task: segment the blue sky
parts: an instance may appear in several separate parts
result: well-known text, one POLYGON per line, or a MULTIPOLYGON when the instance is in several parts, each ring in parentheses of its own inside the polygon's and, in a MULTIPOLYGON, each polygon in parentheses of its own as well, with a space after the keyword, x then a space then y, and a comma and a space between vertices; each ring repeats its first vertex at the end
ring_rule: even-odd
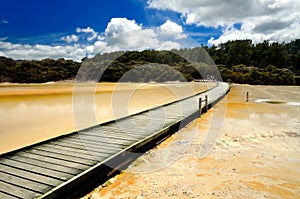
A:
POLYGON ((8 23, 1 23, 0 37, 4 37, 9 36, 8 41, 26 43, 26 42, 33 43, 41 41, 42 42, 53 42, 50 39, 58 39, 63 35, 73 33, 77 27, 92 27, 97 30, 104 31, 111 18, 116 17, 126 17, 139 20, 140 22, 145 21, 145 17, 143 4, 138 3, 134 3, 134 1, 120 0, 119 1, 113 0, 105 2, 97 0, 83 1, 61 0, 43 0, 45 1, 28 0, 24 1, 20 0, 12 0, 8 1, 2 2, 1 11, 1 20, 7 21, 8 23), (45 37, 50 35, 49 40, 45 37))
POLYGON ((165 0, 111 0, 107 1, 93 0, 86 1, 56 0, 12 0, 1 2, 0 15, 0 56, 5 56, 17 59, 41 59, 46 57, 57 58, 62 57, 79 60, 82 56, 119 50, 140 50, 152 48, 157 49, 165 49, 191 47, 196 43, 191 44, 187 41, 192 39, 199 45, 218 45, 229 40, 242 39, 252 39, 255 44, 266 40, 282 42, 292 40, 300 37, 299 13, 300 3, 296 0, 281 1, 277 0, 264 0, 260 1, 248 0, 241 1, 237 0, 228 1, 212 0, 175 0, 171 1, 165 0), (124 35, 123 32, 131 32, 124 35))
MULTIPOLYGON (((77 27, 92 27, 95 31, 104 32, 109 21, 113 18, 125 17, 130 20, 134 20, 139 24, 143 24, 144 27, 156 27, 161 25, 169 19, 183 27, 185 22, 181 19, 180 14, 173 11, 164 11, 148 8, 146 1, 130 0, 110 0, 105 2, 97 0, 89 0, 87 4, 81 1, 61 0, 42 1, 30 0, 23 1, 21 0, 12 0, 6 1, 1 9, 1 21, 4 20, 9 23, 1 23, 0 38, 8 37, 7 41, 25 44, 29 43, 34 44, 38 43, 45 44, 52 44, 60 41, 61 36, 74 33, 77 27)), ((220 29, 198 27, 194 25, 184 27, 185 31, 191 33, 191 37, 201 43, 206 45, 209 38, 213 35, 217 37, 221 34, 220 29), (199 36, 196 34, 200 32, 207 33, 199 36)))

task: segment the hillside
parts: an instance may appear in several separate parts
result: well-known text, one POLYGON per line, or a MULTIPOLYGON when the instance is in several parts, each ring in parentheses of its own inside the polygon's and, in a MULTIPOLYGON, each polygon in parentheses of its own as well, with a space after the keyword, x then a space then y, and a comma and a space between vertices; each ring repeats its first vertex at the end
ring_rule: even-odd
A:
POLYGON ((219 46, 201 47, 168 51, 147 50, 141 51, 118 52, 99 54, 92 58, 83 58, 81 63, 70 60, 61 59, 55 60, 47 58, 39 61, 35 60, 14 60, 10 58, 0 57, 0 82, 31 83, 40 83, 54 81, 76 79, 80 81, 99 81, 114 82, 119 81, 130 82, 148 82, 153 81, 157 82, 176 81, 191 81, 195 79, 212 78, 220 80, 221 78, 218 74, 218 69, 224 81, 240 83, 256 84, 289 85, 300 85, 300 39, 287 43, 271 43, 267 41, 254 45, 251 40, 242 40, 230 41, 219 46), (214 61, 217 67, 214 67, 214 61))

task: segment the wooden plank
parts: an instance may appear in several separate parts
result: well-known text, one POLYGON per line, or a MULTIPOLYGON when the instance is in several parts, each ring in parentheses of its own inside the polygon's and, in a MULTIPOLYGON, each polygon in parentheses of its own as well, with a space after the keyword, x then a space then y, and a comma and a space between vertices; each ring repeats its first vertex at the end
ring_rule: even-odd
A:
POLYGON ((69 141, 65 141, 61 142, 51 142, 51 145, 55 145, 57 146, 73 148, 81 150, 86 150, 88 151, 101 153, 107 155, 105 156, 109 155, 114 154, 114 153, 120 151, 114 147, 109 147, 101 146, 90 143, 76 143, 69 141))
POLYGON ((9 156, 11 157, 7 157, 7 158, 21 162, 29 164, 38 166, 49 169, 62 172, 69 174, 76 175, 84 171, 84 170, 79 169, 75 168, 68 167, 44 161, 34 159, 26 157, 18 156, 9 156))
POLYGON ((97 161, 97 159, 106 157, 102 154, 98 154, 98 156, 93 156, 89 153, 88 152, 84 154, 80 152, 83 152, 78 150, 76 152, 75 148, 74 150, 66 150, 66 148, 60 147, 62 148, 53 147, 49 148, 51 147, 44 145, 41 146, 38 146, 34 147, 34 150, 44 151, 45 152, 59 154, 68 156, 73 158, 73 157, 82 159, 83 161, 87 160, 88 161, 97 161))
MULTIPOLYGON (((123 148, 128 146, 128 144, 117 143, 113 144, 114 143, 107 143, 106 141, 106 143, 102 141, 94 140, 92 138, 88 139, 82 137, 80 140, 80 143, 85 143, 83 144, 89 143, 93 144, 97 146, 111 147, 109 148, 113 149, 118 148, 123 148)), ((79 139, 77 138, 68 137, 70 138, 68 140, 72 142, 73 141, 78 142, 79 139)))
POLYGON ((112 125, 108 126, 101 126, 101 129, 98 131, 105 133, 114 133, 114 132, 118 133, 122 133, 126 134, 125 133, 129 134, 136 135, 135 130, 135 128, 132 128, 132 124, 129 126, 125 128, 123 127, 126 126, 127 126, 127 124, 125 125, 123 121, 122 123, 124 124, 119 124, 119 122, 112 125), (119 126, 120 125, 122 126, 119 126), (124 131, 125 130, 127 131, 124 131))
POLYGON ((89 135, 96 136, 104 138, 120 139, 123 140, 131 141, 133 136, 130 136, 125 133, 121 132, 103 132, 99 133, 101 132, 89 131, 84 132, 86 131, 82 132, 81 131, 79 135, 89 135), (115 136, 118 135, 120 136, 115 136))
MULTIPOLYGON (((139 136, 142 134, 136 133, 135 134, 135 129, 132 129, 132 127, 130 132, 124 132, 123 129, 119 128, 117 125, 117 124, 113 125, 107 126, 96 127, 100 129, 98 131, 104 134, 112 134, 116 133, 123 134, 127 134, 133 137, 135 136, 139 136)), ((85 132, 84 130, 83 132, 85 132)))
MULTIPOLYGON (((89 140, 93 140, 98 142, 100 146, 101 145, 103 144, 108 146, 110 146, 108 145, 113 146, 115 145, 113 144, 117 144, 119 143, 117 142, 109 142, 111 141, 107 138, 100 138, 94 137, 96 136, 81 134, 81 133, 77 135, 76 134, 76 139, 81 140, 79 141, 83 140, 84 143, 84 140, 88 139, 89 140)), ((126 145, 125 143, 121 142, 119 142, 120 143, 124 145, 124 144, 126 145)))
POLYGON ((36 192, 31 191, 27 189, 23 188, 4 182, 0 180, 0 190, 4 192, 4 191, 9 190, 9 192, 13 195, 14 195, 20 198, 35 198, 41 196, 41 194, 36 192))
POLYGON ((79 168, 77 169, 85 170, 89 168, 89 167, 90 166, 77 163, 67 161, 44 156, 42 155, 35 154, 23 152, 18 152, 17 155, 19 156, 31 158, 38 160, 40 159, 41 160, 46 161, 50 163, 57 164, 62 166, 63 165, 74 168, 79 168))
POLYGON ((145 136, 144 134, 145 132, 136 131, 136 133, 134 134, 126 132, 108 132, 107 135, 115 136, 119 135, 121 136, 125 136, 130 138, 134 138, 135 140, 135 138, 139 139, 145 136))
MULTIPOLYGON (((124 146, 114 145, 100 144, 96 142, 96 143, 94 142, 83 140, 78 141, 78 139, 69 138, 68 140, 65 140, 61 142, 57 142, 57 144, 62 144, 60 143, 71 145, 75 147, 81 146, 82 147, 95 150, 96 151, 102 152, 109 151, 118 151, 119 149, 120 148, 124 146)), ((110 154, 109 152, 108 154, 110 154)))
MULTIPOLYGON (((71 147, 55 145, 53 144, 44 144, 43 146, 42 144, 42 149, 45 150, 49 151, 51 150, 55 151, 57 150, 65 153, 66 154, 71 155, 71 154, 76 156, 88 159, 94 160, 100 157, 104 158, 107 157, 107 154, 102 153, 98 152, 92 152, 87 149, 80 149, 71 147)), ((39 147, 37 147, 35 148, 39 149, 39 147)), ((112 155, 111 153, 110 155, 112 155)))
POLYGON ((37 166, 34 166, 26 163, 22 163, 15 160, 9 159, 1 158, 0 164, 20 169, 26 171, 34 173, 40 175, 47 176, 51 178, 55 178, 60 180, 65 181, 73 177, 74 177, 74 175, 68 174, 61 172, 48 169, 37 166))
POLYGON ((25 179, 29 179, 38 182, 43 183, 47 185, 53 186, 57 186, 63 182, 63 181, 58 179, 52 178, 46 176, 40 175, 30 172, 15 168, 0 164, 0 170, 13 175, 25 178, 25 179))
POLYGON ((74 141, 78 143, 86 143, 86 141, 90 141, 99 146, 102 146, 114 148, 116 144, 119 145, 123 146, 127 146, 127 144, 119 143, 115 143, 107 142, 107 140, 100 139, 96 140, 93 140, 93 138, 87 138, 89 139, 82 137, 84 136, 75 135, 77 136, 71 136, 67 138, 67 140, 71 140, 72 142, 74 141))
MULTIPOLYGON (((122 130, 114 130, 110 130, 110 132, 114 132, 119 133, 136 135, 138 136, 143 135, 143 132, 149 130, 149 126, 145 126, 144 122, 143 120, 139 122, 138 121, 136 117, 135 119, 132 119, 135 121, 134 128, 132 128, 133 124, 132 123, 128 124, 120 124, 118 125, 122 125, 122 130)), ((120 128, 118 127, 116 127, 116 129, 120 128)), ((113 126, 112 129, 114 129, 113 126)))
POLYGON ((100 138, 95 136, 87 135, 82 135, 84 134, 80 135, 80 139, 84 140, 88 140, 101 143, 107 143, 116 144, 125 145, 129 146, 130 144, 134 142, 135 141, 128 141, 116 139, 100 138))
POLYGON ((6 192, 2 192, 0 189, 0 198, 3 199, 18 199, 21 197, 14 196, 6 192))
POLYGON ((144 135, 138 134, 140 135, 134 134, 136 135, 129 134, 122 132, 105 132, 107 133, 103 133, 103 135, 99 135, 103 137, 114 138, 121 138, 129 140, 133 140, 137 141, 140 140, 146 136, 144 135))
POLYGON ((101 126, 101 130, 99 127, 99 130, 95 130, 95 131, 99 131, 101 133, 112 133, 117 132, 126 134, 139 135, 136 131, 136 127, 139 127, 136 125, 134 125, 135 128, 132 128, 133 126, 133 123, 139 123, 139 124, 143 123, 144 124, 140 127, 144 127, 145 129, 145 120, 148 118, 142 119, 139 118, 143 116, 141 115, 137 116, 139 117, 135 117, 130 120, 125 120, 114 124, 109 126, 101 126))
POLYGON ((137 141, 140 139, 138 138, 129 137, 125 135, 125 136, 121 134, 113 136, 108 134, 103 134, 105 133, 98 134, 94 132, 80 132, 80 135, 94 136, 99 138, 112 140, 116 139, 114 140, 129 141, 137 141))
POLYGON ((97 152, 102 152, 103 150, 105 151, 109 149, 111 150, 115 150, 116 148, 116 146, 100 145, 96 143, 90 143, 83 140, 77 141, 79 140, 75 140, 72 138, 67 139, 69 140, 65 140, 61 142, 55 142, 50 144, 56 144, 58 145, 72 147, 84 150, 89 150, 93 149, 97 152))
POLYGON ((35 154, 47 157, 55 158, 55 159, 67 161, 71 162, 85 165, 90 166, 91 166, 95 165, 97 161, 87 160, 75 157, 73 157, 61 154, 56 153, 52 153, 43 151, 41 151, 34 149, 28 149, 30 150, 26 150, 26 154, 27 153, 35 154))
POLYGON ((52 186, 47 185, 33 181, 19 177, 15 176, 10 174, 4 173, 0 171, 0 179, 6 182, 6 183, 10 183, 10 184, 19 186, 41 194, 46 192, 53 188, 52 186))

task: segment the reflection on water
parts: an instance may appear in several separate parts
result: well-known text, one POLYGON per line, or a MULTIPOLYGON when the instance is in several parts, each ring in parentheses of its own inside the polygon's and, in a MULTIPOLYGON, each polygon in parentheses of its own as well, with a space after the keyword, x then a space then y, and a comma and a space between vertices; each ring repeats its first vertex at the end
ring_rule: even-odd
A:
POLYGON ((266 99, 256 99, 258 100, 254 100, 254 102, 260 103, 264 102, 262 103, 278 104, 286 104, 292 106, 300 106, 300 102, 289 102, 277 101, 266 99))
POLYGON ((293 106, 300 106, 300 102, 289 102, 286 104, 293 106))
POLYGON ((122 84, 105 83, 97 84, 82 84, 76 85, 75 90, 73 84, 70 83, 54 84, 29 84, 25 85, 13 84, 4 84, 0 85, 0 115, 1 119, 0 126, 0 138, 1 142, 0 149, 0 153, 6 152, 28 145, 64 134, 68 133, 100 123, 141 111, 152 107, 179 99, 207 89, 215 84, 194 83, 154 84, 132 84, 134 83, 122 84), (73 88, 75 92, 73 95, 73 88))
POLYGON ((1 117, 0 130, 0 138, 1 142, 0 151, 5 151, 17 147, 21 147, 29 143, 32 144, 36 140, 41 140, 45 137, 47 138, 59 135, 57 131, 58 129, 62 132, 67 132, 74 129, 72 114, 72 99, 71 95, 62 95, 56 96, 48 95, 50 96, 34 97, 13 97, 2 99, 0 101, 0 113, 1 117))

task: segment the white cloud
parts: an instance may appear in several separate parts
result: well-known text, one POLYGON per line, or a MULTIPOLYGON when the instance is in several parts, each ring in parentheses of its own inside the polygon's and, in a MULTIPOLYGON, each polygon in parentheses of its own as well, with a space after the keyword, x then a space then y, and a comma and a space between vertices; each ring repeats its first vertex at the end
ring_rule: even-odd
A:
POLYGON ((255 43, 259 42, 263 39, 267 39, 273 41, 288 41, 299 38, 300 10, 300 0, 250 0, 233 0, 229 1, 211 0, 207 1, 199 0, 171 0, 148 0, 148 4, 149 8, 161 10, 169 10, 181 13, 187 25, 193 25, 209 27, 223 27, 223 34, 218 39, 211 38, 209 42, 215 44, 221 42, 225 42, 229 40, 244 39, 252 39, 255 43), (240 30, 232 28, 234 24, 240 24, 242 25, 240 30))
POLYGON ((183 31, 182 26, 179 25, 169 20, 168 19, 165 23, 160 26, 160 29, 164 31, 168 31, 178 33, 182 33, 183 31))
POLYGON ((86 33, 91 35, 87 37, 87 40, 90 41, 94 40, 98 37, 98 33, 92 28, 90 27, 86 27, 88 28, 76 28, 76 32, 79 33, 86 33))
POLYGON ((98 37, 98 33, 94 32, 96 33, 91 33, 93 34, 86 39, 89 41, 91 41, 97 38, 98 37))
POLYGON ((10 42, 0 41, 0 55, 10 57, 16 59, 33 59, 54 58, 52 59, 62 58, 71 59, 79 61, 87 55, 92 56, 98 53, 103 53, 124 50, 136 50, 155 49, 164 50, 177 49, 181 47, 185 44, 183 41, 184 36, 182 27, 171 21, 167 21, 159 27, 153 28, 145 28, 134 20, 129 20, 126 18, 112 18, 108 24, 104 32, 100 34, 90 27, 84 28, 77 28, 76 31, 78 35, 70 35, 59 38, 67 43, 64 45, 32 45, 14 44, 10 42), (83 43, 79 41, 87 38, 88 42, 83 43), (79 42, 79 44, 75 44, 71 45, 72 42, 79 42), (88 34, 90 36, 81 35, 80 33, 88 34))
POLYGON ((77 42, 79 40, 78 36, 77 36, 73 34, 71 35, 61 37, 61 40, 68 42, 66 43, 77 42))
POLYGON ((29 49, 32 47, 29 45, 15 44, 9 43, 11 42, 6 42, 0 41, 0 50, 17 50, 15 49, 23 48, 25 50, 29 49))
POLYGON ((177 38, 178 39, 186 38, 187 37, 184 33, 183 35, 183 30, 182 26, 179 25, 169 20, 168 20, 163 24, 159 27, 159 28, 162 34, 164 34, 175 35, 177 38))
POLYGON ((13 44, 9 42, 1 42, 0 40, 0 54, 2 54, 2 56, 11 57, 15 59, 35 59, 39 60, 45 58, 55 58, 53 59, 64 58, 76 60, 79 60, 85 56, 85 50, 80 47, 81 46, 75 45, 60 46, 38 45, 31 45, 13 44))
POLYGON ((113 46, 116 47, 121 50, 141 50, 153 48, 157 48, 159 44, 159 39, 158 41, 157 35, 153 29, 146 29, 144 30, 137 30, 121 33, 113 36, 115 37, 108 38, 107 43, 109 46, 113 46))
POLYGON ((7 56, 4 52, 2 52, 0 51, 0 56, 8 57, 7 56))
POLYGON ((132 31, 142 30, 142 25, 138 25, 135 20, 129 20, 126 18, 112 18, 110 22, 109 22, 105 31, 105 34, 106 38, 115 37, 113 36, 120 34, 118 33, 122 33, 132 31))
POLYGON ((105 42, 101 41, 96 41, 94 44, 94 50, 97 52, 107 52, 110 50, 107 50, 107 44, 105 42))
POLYGON ((135 20, 129 20, 126 18, 112 18, 110 22, 109 22, 105 31, 105 36, 107 41, 107 45, 122 50, 141 50, 151 48, 156 48, 159 42, 157 38, 157 35, 153 29, 144 29, 143 30, 142 25, 137 24, 135 20))
POLYGON ((95 33, 94 29, 89 27, 85 28, 76 28, 76 32, 79 33, 95 33))
POLYGON ((179 43, 171 41, 166 41, 165 43, 164 41, 158 49, 159 50, 169 50, 176 49, 180 49, 181 45, 179 43))
POLYGON ((217 39, 213 38, 213 37, 209 39, 208 44, 211 45, 216 45, 222 43, 224 43, 231 40, 242 39, 250 39, 255 43, 260 43, 264 41, 264 40, 268 40, 271 42, 280 42, 289 41, 298 38, 300 38, 300 25, 298 22, 297 24, 293 23, 289 27, 281 28, 276 29, 276 25, 273 30, 266 31, 262 32, 258 31, 257 32, 250 28, 248 28, 243 25, 240 30, 235 28, 230 27, 223 30, 223 34, 218 38, 217 39))
POLYGON ((105 37, 100 35, 99 34, 97 38, 100 42, 101 41, 105 40, 105 37))

